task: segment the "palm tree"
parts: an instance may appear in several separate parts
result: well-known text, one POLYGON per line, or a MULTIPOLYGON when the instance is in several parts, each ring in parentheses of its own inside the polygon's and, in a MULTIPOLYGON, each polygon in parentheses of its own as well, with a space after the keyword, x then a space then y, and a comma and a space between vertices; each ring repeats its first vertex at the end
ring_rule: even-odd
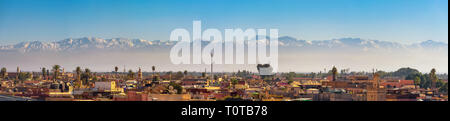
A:
POLYGON ((206 72, 202 72, 202 77, 205 78, 206 76, 206 72))
POLYGON ((416 76, 414 80, 415 85, 418 86, 421 84, 421 80, 420 76, 416 76))
POLYGON ((91 70, 87 68, 85 70, 85 74, 88 75, 89 79, 91 76, 91 70))
POLYGON ((436 73, 436 69, 433 68, 430 73, 430 78, 432 82, 431 85, 431 89, 435 89, 436 87, 437 78, 436 73))
POLYGON ((50 70, 48 68, 46 72, 47 76, 48 78, 50 75, 50 70))
POLYGON ((76 67, 76 71, 75 69, 77 76, 77 82, 80 83, 81 81, 81 74, 82 72, 81 67, 77 66, 79 67, 76 67))
POLYGON ((76 71, 75 69, 77 75, 80 75, 82 71, 81 68, 82 67, 76 67, 76 71))
POLYGON ((152 66, 152 67, 153 75, 156 69, 155 66, 152 66))
POLYGON ((135 73, 131 70, 129 70, 128 75, 129 80, 130 79, 134 79, 134 77, 135 73))
POLYGON ((1 70, 0 74, 2 79, 6 78, 7 74, 7 70, 4 66, 1 70))
POLYGON ((47 74, 46 73, 46 68, 44 66, 42 69, 42 75, 45 80, 47 74))
POLYGON ((114 77, 117 77, 119 69, 116 65, 114 68, 115 73, 114 77))
POLYGON ((333 65, 332 72, 332 77, 333 79, 331 80, 336 81, 337 72, 337 68, 334 66, 333 65))
POLYGON ((59 76, 60 65, 55 65, 53 66, 54 76, 54 81, 56 81, 58 76, 59 76))
POLYGON ((86 68, 84 72, 83 77, 82 77, 85 84, 89 84, 88 83, 91 77, 92 76, 91 71, 90 69, 86 68))
POLYGON ((155 73, 156 67, 154 66, 152 66, 152 71, 153 75, 152 73, 153 82, 154 81, 158 80, 155 78, 155 73))
POLYGON ((186 76, 188 73, 188 71, 186 69, 183 74, 184 74, 184 78, 186 78, 186 76))

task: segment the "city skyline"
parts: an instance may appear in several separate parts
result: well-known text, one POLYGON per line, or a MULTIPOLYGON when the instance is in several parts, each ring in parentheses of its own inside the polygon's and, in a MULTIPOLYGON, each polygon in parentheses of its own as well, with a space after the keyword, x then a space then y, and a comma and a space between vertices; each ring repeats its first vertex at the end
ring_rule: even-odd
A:
MULTIPOLYGON (((39 101, 63 101, 63 103, 75 101, 96 101, 100 103, 111 101, 106 108, 98 108, 94 105, 90 105, 83 109, 118 109, 115 113, 141 117, 150 114, 163 118, 190 119, 263 119, 267 120, 278 119, 278 115, 298 118, 299 109, 323 116, 326 109, 308 102, 319 101, 318 105, 338 110, 347 109, 352 106, 331 106, 339 103, 327 103, 331 101, 341 101, 372 102, 401 102, 389 104, 390 108, 403 102, 439 101, 446 105, 448 100, 448 0, 0 0, 0 104, 4 101, 39 101), (130 108, 132 106, 157 112, 143 114, 130 108), (123 110, 111 105, 116 103, 129 103, 133 105, 128 106, 123 110), (296 111, 286 111, 286 107, 296 111), (236 104, 223 102, 241 102, 236 104), (308 104, 312 109, 304 108, 308 104), (176 103, 165 103, 172 100, 176 103)), ((393 110, 385 111, 385 114, 396 114, 406 108, 398 107, 393 110)), ((376 114, 357 108, 366 106, 357 106, 351 110, 371 115, 376 114)), ((419 111, 416 105, 408 106, 413 111, 419 111)), ((360 114, 344 114, 343 118, 360 114)), ((64 109, 73 109, 66 106, 58 105, 64 109)), ((105 111, 93 110, 91 114, 105 111)), ((11 112, 18 112, 9 108, 4 108, 11 112)), ((11 104, 16 109, 22 109, 11 104)))

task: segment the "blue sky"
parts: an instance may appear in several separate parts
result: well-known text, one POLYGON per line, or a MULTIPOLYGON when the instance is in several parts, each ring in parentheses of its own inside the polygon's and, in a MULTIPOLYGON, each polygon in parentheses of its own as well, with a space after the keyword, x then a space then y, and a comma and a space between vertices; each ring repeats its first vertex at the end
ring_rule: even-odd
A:
POLYGON ((43 41, 51 41, 89 36, 93 37, 112 38, 120 37, 131 38, 139 38, 151 40, 167 40, 172 30, 176 28, 192 28, 192 20, 202 20, 203 28, 216 28, 220 29, 233 28, 278 28, 281 36, 290 36, 307 40, 322 40, 347 37, 354 37, 366 39, 373 39, 406 43, 413 43, 428 40, 434 40, 448 43, 448 0, 0 0, 0 44, 10 44, 19 42, 36 40, 43 41))

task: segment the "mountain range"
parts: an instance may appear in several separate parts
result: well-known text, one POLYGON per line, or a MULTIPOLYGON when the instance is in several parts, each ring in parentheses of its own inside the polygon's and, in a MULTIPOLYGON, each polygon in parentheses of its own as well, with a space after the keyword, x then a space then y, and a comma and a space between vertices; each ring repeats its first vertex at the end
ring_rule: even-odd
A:
MULTIPOLYGON (((318 72, 331 67, 336 66, 342 69, 350 69, 356 71, 369 71, 375 68, 386 71, 393 71, 403 67, 410 67, 415 68, 423 72, 428 72, 433 68, 442 73, 448 73, 448 44, 446 43, 429 40, 413 44, 405 44, 394 42, 375 40, 371 40, 356 38, 346 38, 326 40, 300 40, 289 36, 279 37, 279 71, 286 72, 290 71, 303 72, 318 72)), ((176 44, 176 41, 168 41, 135 39, 119 38, 107 39, 92 37, 86 37, 73 39, 71 38, 58 41, 50 42, 33 41, 20 43, 12 45, 4 45, 0 46, 0 67, 6 67, 10 70, 14 70, 18 66, 25 70, 30 70, 39 71, 40 67, 45 67, 49 68, 53 65, 58 64, 69 70, 79 66, 91 68, 94 71, 110 71, 115 66, 126 67, 129 69, 137 69, 141 66, 144 70, 149 69, 144 67, 158 66, 160 71, 182 71, 186 70, 193 71, 202 72, 210 66, 207 64, 193 65, 195 64, 187 64, 182 66, 172 64, 170 60, 169 53, 172 46, 176 44)), ((226 71, 248 70, 256 72, 256 65, 215 65, 215 71, 219 72, 226 71)), ((209 44, 205 40, 202 45, 209 44)))
MULTIPOLYGON (((172 46, 177 43, 174 41, 168 41, 152 40, 152 41, 140 39, 135 39, 119 38, 107 39, 92 37, 86 37, 82 38, 78 38, 74 39, 70 38, 54 42, 41 42, 39 41, 23 42, 13 45, 6 45, 0 46, 0 51, 34 52, 53 51, 75 51, 81 49, 122 49, 145 48, 168 47, 172 46)), ((313 41, 303 40, 299 40, 295 38, 287 36, 279 37, 280 48, 315 49, 349 49, 366 51, 376 49, 416 49, 439 50, 448 50, 448 44, 431 40, 420 42, 422 43, 410 44, 402 44, 394 42, 383 41, 375 40, 368 40, 357 38, 346 38, 327 40, 319 40, 313 41)))

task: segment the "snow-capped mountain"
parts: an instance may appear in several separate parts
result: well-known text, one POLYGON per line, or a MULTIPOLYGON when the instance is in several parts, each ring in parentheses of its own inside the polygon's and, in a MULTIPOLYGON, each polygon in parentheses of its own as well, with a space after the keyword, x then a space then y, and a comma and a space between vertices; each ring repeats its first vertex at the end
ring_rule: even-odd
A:
MULTIPOLYGON (((140 39, 115 38, 111 39, 105 39, 93 37, 86 37, 82 38, 73 39, 71 38, 59 41, 53 42, 41 42, 39 41, 23 42, 13 45, 0 46, 0 51, 10 51, 31 52, 36 51, 40 52, 45 51, 73 51, 81 49, 122 49, 145 48, 164 47, 168 47, 172 46, 177 42, 171 41, 160 41, 158 40, 152 41, 140 39)), ((374 40, 368 40, 357 38, 347 38, 327 40, 316 40, 312 41, 306 40, 299 40, 295 38, 287 36, 279 37, 279 43, 281 48, 311 49, 335 49, 360 50, 364 51, 382 49, 386 50, 399 49, 409 49, 413 48, 428 49, 436 49, 443 50, 448 49, 448 44, 442 42, 438 42, 430 40, 415 44, 408 45, 399 43, 393 42, 374 40)), ((204 42, 205 45, 209 42, 204 42)))
MULTIPOLYGON (((428 71, 432 68, 436 68, 442 72, 448 72, 448 44, 434 41, 426 41, 414 44, 402 44, 393 42, 355 38, 347 38, 327 40, 301 40, 291 37, 286 36, 279 38, 279 71, 317 71, 317 69, 335 66, 343 68, 351 68, 354 70, 370 70, 374 68, 379 68, 387 70, 395 70, 402 67, 413 67, 424 71, 428 71)), ((27 70, 34 70, 39 71, 40 67, 48 67, 55 64, 60 64, 67 69, 73 69, 77 66, 83 66, 92 68, 98 71, 110 71, 113 66, 122 65, 130 68, 158 66, 167 71, 182 70, 188 69, 202 72, 205 68, 209 68, 209 65, 185 65, 181 66, 172 64, 170 57, 171 47, 177 43, 174 41, 166 41, 134 39, 120 38, 106 39, 90 37, 69 39, 52 42, 42 42, 38 41, 24 42, 12 45, 0 46, 0 66, 4 66, 13 69, 19 66, 27 70)), ((232 71, 238 68, 243 68, 243 65, 236 64, 234 65, 222 65, 216 68, 226 71, 232 71)), ((256 69, 256 66, 249 65, 245 68, 252 69, 256 69)), ((203 41, 202 46, 207 45, 208 41, 203 41)))
POLYGON ((82 38, 73 39, 71 38, 55 42, 43 42, 37 41, 27 42, 23 42, 13 45, 0 46, 0 50, 9 50, 9 51, 13 50, 25 52, 38 51, 71 51, 79 49, 116 49, 139 48, 149 48, 155 46, 169 46, 174 44, 174 42, 166 41, 158 41, 160 40, 151 41, 140 39, 115 38, 111 39, 106 39, 91 37, 86 37, 82 38))
POLYGON ((329 40, 318 40, 314 41, 300 40, 290 37, 280 37, 279 39, 280 43, 283 43, 280 45, 286 46, 307 47, 316 47, 337 48, 362 48, 366 47, 373 48, 404 48, 408 46, 410 45, 404 45, 399 43, 383 41, 375 40, 366 40, 358 38, 345 38, 329 40))
POLYGON ((448 44, 442 42, 438 42, 431 40, 427 40, 429 41, 426 41, 419 43, 411 45, 413 47, 428 49, 444 49, 448 48, 448 44))

